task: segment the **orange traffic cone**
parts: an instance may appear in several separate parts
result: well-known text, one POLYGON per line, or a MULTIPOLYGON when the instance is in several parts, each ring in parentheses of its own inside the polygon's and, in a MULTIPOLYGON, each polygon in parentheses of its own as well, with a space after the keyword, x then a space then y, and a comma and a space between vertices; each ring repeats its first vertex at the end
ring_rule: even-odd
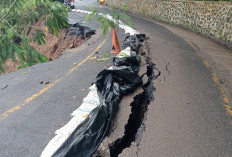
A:
POLYGON ((105 2, 105 0, 98 0, 101 5, 103 5, 105 2))
POLYGON ((113 46, 112 49, 111 54, 115 55, 120 53, 121 49, 120 51, 120 47, 118 39, 116 32, 116 31, 114 28, 113 30, 112 45, 113 46))

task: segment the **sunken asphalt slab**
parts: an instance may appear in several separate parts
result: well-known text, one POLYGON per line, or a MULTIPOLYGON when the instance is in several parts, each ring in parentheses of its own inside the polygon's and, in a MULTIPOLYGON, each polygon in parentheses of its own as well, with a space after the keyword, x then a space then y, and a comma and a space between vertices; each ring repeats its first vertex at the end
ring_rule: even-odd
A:
MULTIPOLYGON (((209 60, 209 56, 207 57, 199 54, 185 39, 183 35, 187 36, 192 34, 183 34, 187 30, 182 30, 179 36, 175 32, 167 29, 165 24, 161 25, 154 21, 142 19, 144 18, 133 17, 137 29, 141 32, 146 33, 149 37, 149 48, 150 56, 161 72, 161 76, 153 83, 157 90, 154 93, 155 101, 148 106, 147 119, 145 122, 146 128, 139 146, 134 145, 124 150, 119 156, 126 157, 124 156, 134 157, 132 156, 155 157, 207 157, 205 156, 215 157, 219 156, 228 157, 232 155, 232 139, 231 116, 227 114, 226 109, 222 100, 222 94, 213 79, 211 71, 204 65, 203 60, 209 60)), ((222 46, 198 35, 193 41, 196 43, 205 43, 202 53, 207 49, 216 53, 220 47, 221 53, 225 58, 231 56, 231 50, 223 48, 222 46), (219 47, 214 50, 213 47, 219 47)), ((231 69, 231 59, 227 64, 231 69)), ((232 90, 230 85, 226 90, 232 90)), ((177 31, 175 27, 171 28, 177 31)), ((231 95, 227 96, 231 99, 231 95)), ((191 36, 197 36, 196 34, 191 36)))

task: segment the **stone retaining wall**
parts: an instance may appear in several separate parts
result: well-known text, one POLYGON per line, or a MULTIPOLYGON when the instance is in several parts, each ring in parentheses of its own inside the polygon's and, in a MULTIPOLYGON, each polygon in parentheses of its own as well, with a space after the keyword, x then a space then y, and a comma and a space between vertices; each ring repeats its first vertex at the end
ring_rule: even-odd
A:
POLYGON ((112 4, 119 8, 121 7, 123 3, 126 3, 130 12, 149 16, 161 21, 177 25, 202 34, 218 41, 232 48, 232 2, 215 2, 193 1, 170 1, 148 0, 108 0, 108 4, 112 4))

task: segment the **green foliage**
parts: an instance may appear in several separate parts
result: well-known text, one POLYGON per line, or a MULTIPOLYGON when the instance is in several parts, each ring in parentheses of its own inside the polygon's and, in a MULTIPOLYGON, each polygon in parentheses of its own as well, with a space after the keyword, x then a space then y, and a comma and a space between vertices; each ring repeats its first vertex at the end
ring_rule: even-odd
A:
POLYGON ((140 62, 142 61, 142 56, 139 54, 137 55, 140 62))
POLYGON ((38 30, 40 29, 36 30, 36 31, 33 35, 33 41, 39 45, 45 44, 47 42, 45 40, 47 39, 45 35, 42 30, 38 30))
POLYGON ((103 56, 106 57, 110 57, 110 54, 108 53, 104 53, 103 56))
POLYGON ((110 59, 110 57, 106 57, 102 58, 95 60, 95 62, 101 62, 106 61, 110 59))
POLYGON ((15 55, 16 53, 20 61, 20 65, 19 68, 24 68, 30 66, 34 64, 49 61, 46 57, 38 52, 31 46, 30 47, 30 42, 33 41, 39 45, 45 44, 47 39, 45 35, 41 29, 33 26, 37 21, 43 20, 47 28, 49 33, 56 35, 58 37, 59 30, 64 28, 68 28, 67 17, 68 15, 66 6, 58 2, 54 2, 50 0, 15 0, 14 2, 7 0, 2 0, 0 7, 0 19, 3 19, 0 22, 0 72, 4 72, 3 71, 2 65, 6 59, 10 58, 14 61, 16 61, 15 55), (29 35, 31 28, 35 28, 35 33, 29 35))
POLYGON ((118 56, 118 57, 125 58, 130 56, 128 55, 124 52, 123 51, 119 53, 118 56))
POLYGON ((102 30, 104 36, 111 28, 113 29, 118 27, 121 19, 126 25, 133 26, 133 24, 130 17, 126 15, 127 6, 124 3, 123 6, 123 12, 120 12, 116 11, 114 6, 113 5, 110 9, 110 14, 112 18, 112 19, 107 18, 107 14, 105 13, 98 13, 100 12, 96 10, 91 7, 90 8, 92 12, 86 16, 86 21, 88 21, 89 19, 93 19, 97 14, 97 21, 100 21, 100 27, 102 30))

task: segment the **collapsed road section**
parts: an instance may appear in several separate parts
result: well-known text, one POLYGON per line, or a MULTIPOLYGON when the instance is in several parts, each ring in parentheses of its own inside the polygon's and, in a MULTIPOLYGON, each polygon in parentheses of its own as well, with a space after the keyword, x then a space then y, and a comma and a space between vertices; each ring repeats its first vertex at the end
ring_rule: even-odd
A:
MULTIPOLYGON (((141 77, 145 83, 142 85, 141 89, 134 93, 135 94, 128 97, 133 97, 133 99, 129 98, 129 100, 122 100, 119 107, 120 107, 119 112, 115 119, 107 136, 103 141, 97 151, 95 152, 94 157, 118 157, 121 152, 126 148, 130 147, 134 143, 138 146, 142 136, 142 135, 146 128, 145 124, 147 112, 149 103, 155 99, 153 93, 155 89, 153 85, 153 81, 160 75, 160 71, 156 67, 155 65, 148 56, 149 50, 148 44, 146 40, 139 49, 139 54, 141 54, 142 62, 140 73, 141 77), (128 114, 128 120, 122 120, 126 118, 125 113, 128 114), (125 111, 128 109, 129 103, 131 107, 129 111, 125 111)), ((136 45, 132 45, 132 48, 136 45)), ((133 36, 132 39, 133 41, 133 36)))
POLYGON ((144 119, 148 104, 153 98, 152 93, 153 89, 153 80, 155 76, 153 72, 154 68, 154 64, 146 57, 148 65, 146 74, 148 77, 148 81, 142 86, 142 77, 140 77, 138 73, 140 68, 141 56, 142 55, 138 54, 141 44, 146 38, 145 34, 137 34, 130 35, 135 32, 132 28, 132 33, 127 36, 122 47, 125 48, 117 56, 113 58, 113 65, 99 73, 97 76, 95 84, 90 88, 91 90, 87 97, 83 100, 83 104, 72 114, 74 117, 70 122, 60 129, 56 131, 57 136, 52 139, 42 153, 41 157, 51 156, 54 157, 72 157, 70 156, 88 157, 92 156, 96 151, 106 135, 108 134, 111 127, 113 118, 117 112, 119 103, 124 96, 134 92, 138 87, 143 87, 144 91, 135 97, 133 104, 131 102, 132 110, 126 129, 124 137, 116 141, 110 148, 111 152, 111 156, 116 156, 125 148, 129 146, 132 141, 134 141, 138 130, 142 124, 144 119), (133 134, 129 134, 131 130, 135 130, 133 134), (127 145, 123 145, 124 141, 126 141, 127 145))
MULTIPOLYGON (((139 58, 137 52, 132 50, 135 46, 137 50, 139 46, 138 42, 134 44, 131 43, 131 46, 124 50, 117 56, 113 60, 113 65, 108 69, 104 70, 98 74, 96 82, 97 93, 99 100, 99 105, 94 109, 90 113, 86 119, 81 123, 75 129, 70 135, 52 156, 54 157, 69 156, 81 156, 85 157, 92 156, 99 146, 108 131, 112 120, 117 111, 119 104, 123 96, 133 92, 137 88, 142 85, 142 80, 138 73, 140 65, 139 58), (137 46, 134 45, 137 44, 137 46)), ((145 35, 135 35, 141 41, 144 39, 145 35)))
POLYGON ((139 94, 134 97, 134 101, 130 104, 131 108, 131 113, 129 117, 128 122, 125 127, 125 131, 123 137, 119 138, 111 144, 109 145, 110 151, 110 156, 113 157, 118 157, 118 156, 125 148, 130 147, 132 142, 136 142, 137 146, 138 145, 141 139, 142 134, 145 130, 145 125, 144 125, 146 118, 146 113, 148 109, 148 104, 149 106, 150 102, 154 100, 153 91, 156 89, 153 85, 153 80, 157 78, 160 74, 156 75, 154 73, 155 66, 154 64, 148 56, 147 59, 147 63, 148 65, 146 74, 148 78, 147 82, 142 86, 143 90, 143 92, 139 94))

